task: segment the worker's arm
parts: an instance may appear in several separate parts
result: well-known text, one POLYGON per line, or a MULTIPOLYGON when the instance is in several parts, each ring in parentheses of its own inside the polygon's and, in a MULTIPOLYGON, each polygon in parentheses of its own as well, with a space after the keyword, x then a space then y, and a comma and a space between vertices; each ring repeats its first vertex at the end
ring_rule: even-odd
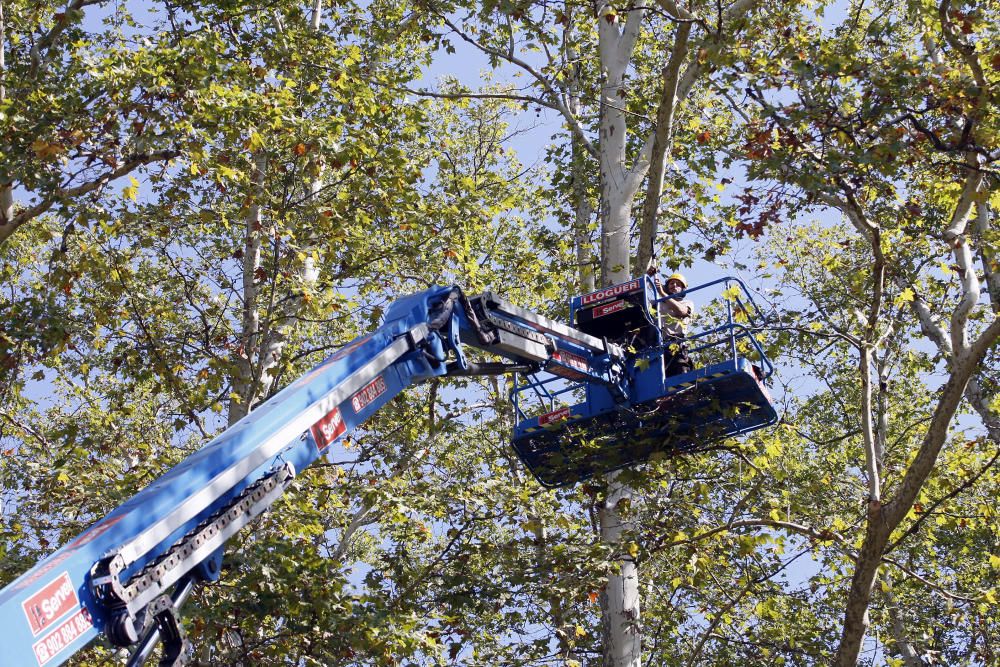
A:
MULTIPOLYGON (((669 298, 661 302, 662 307, 666 309, 667 313, 676 318, 683 318, 690 317, 693 313, 693 306, 688 302, 679 301, 674 299, 669 298)), ((670 296, 665 294, 662 296, 670 296)))
POLYGON ((670 296, 665 290, 658 275, 654 277, 654 283, 658 293, 664 300, 659 302, 669 315, 676 318, 683 318, 690 317, 693 313, 693 307, 690 302, 685 302, 670 298, 670 296))

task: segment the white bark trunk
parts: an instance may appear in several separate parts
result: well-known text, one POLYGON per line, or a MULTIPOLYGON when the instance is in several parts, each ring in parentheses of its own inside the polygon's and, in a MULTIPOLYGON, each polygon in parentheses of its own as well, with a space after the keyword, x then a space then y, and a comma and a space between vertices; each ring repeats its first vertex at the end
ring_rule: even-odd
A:
MULTIPOLYGON (((624 75, 635 46, 644 9, 629 10, 623 30, 618 29, 620 18, 606 20, 614 11, 610 3, 601 1, 597 8, 602 79, 600 133, 601 216, 602 284, 607 285, 627 280, 631 276, 629 227, 631 206, 648 165, 652 146, 652 135, 632 168, 628 169, 626 159, 626 124, 624 75)), ((620 554, 615 573, 609 576, 602 599, 603 656, 606 667, 640 667, 642 660, 638 571, 635 561, 627 552, 620 554)), ((621 517, 619 503, 630 496, 629 489, 617 481, 617 474, 608 477, 607 498, 600 512, 601 541, 621 550, 621 535, 628 527, 621 517)))
POLYGON ((887 609, 891 620, 893 637, 895 641, 895 647, 907 667, 924 667, 924 663, 909 638, 905 626, 903 617, 897 600, 891 589, 893 584, 890 574, 884 574, 883 578, 889 588, 885 595, 887 609))
POLYGON ((267 157, 262 151, 254 156, 254 201, 247 213, 244 224, 244 239, 242 263, 242 313, 239 346, 235 354, 236 371, 232 379, 232 394, 229 402, 228 422, 230 426, 249 413, 251 405, 257 393, 255 385, 254 361, 258 356, 256 352, 259 341, 260 323, 257 282, 257 271, 260 266, 263 229, 262 201, 264 197, 264 191, 267 157))
POLYGON ((963 297, 952 315, 951 328, 952 348, 956 356, 967 349, 969 344, 967 326, 969 316, 978 303, 980 296, 980 286, 966 232, 972 209, 979 196, 979 189, 983 181, 980 155, 970 152, 966 162, 969 167, 969 172, 960 198, 953 213, 950 226, 943 232, 944 239, 951 245, 963 288, 963 297))
POLYGON ((860 353, 859 372, 861 380, 861 420, 866 459, 866 466, 868 477, 869 503, 881 503, 881 482, 880 467, 881 453, 877 450, 873 421, 874 412, 873 393, 871 384, 872 362, 872 350, 867 343, 863 343, 860 353))
POLYGON ((639 574, 637 565, 633 557, 627 553, 627 548, 622 552, 622 535, 628 528, 619 511, 621 501, 632 496, 630 490, 617 481, 617 472, 609 475, 609 486, 607 498, 600 510, 599 518, 602 543, 616 546, 620 553, 617 573, 609 575, 602 600, 605 610, 603 621, 604 665, 611 667, 639 667, 642 663, 642 634, 640 620, 639 574))
POLYGON ((319 30, 321 26, 322 16, 322 0, 314 0, 312 8, 311 21, 311 27, 314 32, 319 30))
POLYGON ((652 137, 631 170, 626 165, 626 140, 627 126, 624 108, 627 91, 624 85, 624 75, 631 58, 643 14, 642 10, 630 10, 624 29, 620 31, 617 20, 610 21, 605 18, 613 9, 609 3, 603 2, 598 5, 599 40, 602 76, 600 136, 600 151, 602 243, 602 283, 606 285, 625 280, 631 275, 629 229, 631 205, 646 170, 652 146, 652 137))
POLYGON ((593 291, 596 287, 593 250, 590 226, 593 213, 593 208, 589 200, 587 192, 587 176, 585 172, 585 151, 578 141, 573 140, 573 175, 574 223, 574 242, 578 267, 579 290, 584 293, 593 291))
POLYGON ((998 259, 996 254, 989 249, 986 239, 990 224, 991 209, 988 198, 988 192, 981 192, 977 202, 975 230, 979 238, 980 257, 991 306, 994 313, 1000 313, 1000 268, 997 263, 998 259))

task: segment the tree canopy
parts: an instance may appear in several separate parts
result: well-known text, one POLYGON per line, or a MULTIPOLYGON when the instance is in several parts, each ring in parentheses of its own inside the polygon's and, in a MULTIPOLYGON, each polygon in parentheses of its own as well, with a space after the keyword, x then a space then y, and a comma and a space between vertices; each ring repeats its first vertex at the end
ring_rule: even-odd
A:
MULTIPOLYGON (((1000 5, 952 2, 781 3, 439 2, 114 3, 74 0, 62 8, 29 0, 0 0, 0 580, 12 580, 352 338, 377 326, 388 302, 429 285, 459 284, 561 319, 567 297, 644 272, 649 262, 708 275, 738 272, 768 303, 773 315, 758 335, 779 368, 772 387, 781 423, 704 453, 670 457, 556 492, 541 489, 512 454, 507 378, 461 378, 427 383, 400 396, 320 463, 303 472, 271 513, 229 542, 221 582, 198 589, 183 611, 199 664, 408 665, 471 664, 526 665, 987 665, 1000 660, 1000 527, 995 500, 1000 480, 1000 233, 995 212, 1000 205, 1000 5), (515 149, 526 120, 544 112, 553 119, 542 163, 525 164, 515 149), (487 59, 490 73, 423 79, 426 68, 474 53, 487 59)), ((121 664, 125 653, 96 641, 73 664, 121 664)))

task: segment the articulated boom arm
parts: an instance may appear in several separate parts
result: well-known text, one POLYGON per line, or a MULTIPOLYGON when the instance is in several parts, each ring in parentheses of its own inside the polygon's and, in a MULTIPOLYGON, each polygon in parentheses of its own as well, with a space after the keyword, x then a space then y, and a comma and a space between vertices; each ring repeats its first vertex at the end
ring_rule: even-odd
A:
POLYGON ((115 646, 136 646, 129 664, 142 664, 159 639, 164 641, 162 664, 184 664, 189 648, 175 612, 197 582, 218 579, 224 543, 274 502, 297 474, 409 385, 439 376, 547 371, 564 377, 601 384, 617 395, 624 391, 622 351, 613 345, 517 307, 489 293, 469 298, 457 287, 434 288, 397 300, 387 312, 385 324, 373 333, 355 339, 23 575, 0 591, 0 617, 5 637, 0 646, 0 665, 60 665, 102 632, 115 646), (470 363, 463 354, 463 345, 472 345, 506 358, 510 363, 470 363))

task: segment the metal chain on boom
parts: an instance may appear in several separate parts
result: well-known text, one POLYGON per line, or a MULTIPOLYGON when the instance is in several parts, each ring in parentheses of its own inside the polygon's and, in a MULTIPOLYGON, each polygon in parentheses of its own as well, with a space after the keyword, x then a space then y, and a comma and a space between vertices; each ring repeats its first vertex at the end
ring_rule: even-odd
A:
POLYGON ((232 536, 270 506, 281 494, 295 476, 294 468, 290 463, 286 463, 249 486, 228 504, 199 525, 158 558, 150 563, 124 583, 118 578, 128 565, 119 553, 113 553, 98 561, 92 569, 92 585, 96 597, 111 613, 106 634, 114 645, 125 647, 130 646, 138 640, 143 628, 140 617, 149 604, 204 560, 208 558, 232 536))

